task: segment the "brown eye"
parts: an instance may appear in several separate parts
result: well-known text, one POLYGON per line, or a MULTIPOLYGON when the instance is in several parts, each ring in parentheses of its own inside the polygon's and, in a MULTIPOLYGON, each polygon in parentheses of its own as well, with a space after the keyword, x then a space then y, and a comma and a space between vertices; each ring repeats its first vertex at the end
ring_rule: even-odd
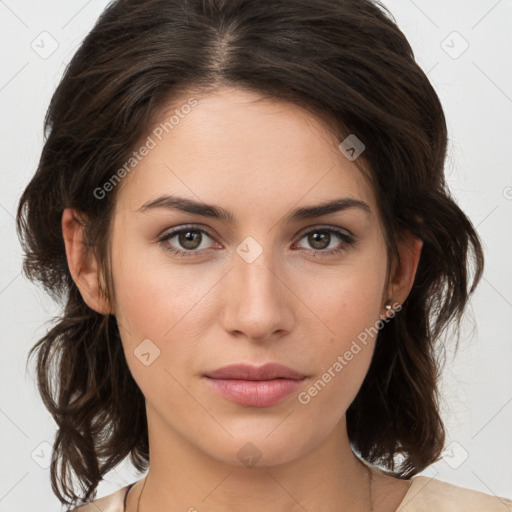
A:
POLYGON ((201 242, 202 238, 201 232, 197 230, 188 230, 182 231, 178 234, 178 242, 180 245, 182 247, 189 250, 197 249, 201 242))
POLYGON ((331 234, 324 232, 320 232, 316 231, 318 232, 313 232, 307 235, 308 241, 315 250, 321 250, 326 248, 329 244, 331 239, 331 234))
POLYGON ((300 240, 306 239, 307 243, 311 249, 310 251, 308 247, 302 247, 307 251, 317 255, 331 255, 346 250, 349 246, 355 242, 355 237, 340 229, 332 227, 323 227, 310 230, 307 232, 302 234, 300 240))
POLYGON ((212 239, 213 237, 203 229, 185 226, 167 233, 162 236, 158 241, 159 243, 163 245, 164 249, 174 254, 182 256, 196 256, 210 249, 212 244, 208 247, 206 242, 208 238, 212 239))

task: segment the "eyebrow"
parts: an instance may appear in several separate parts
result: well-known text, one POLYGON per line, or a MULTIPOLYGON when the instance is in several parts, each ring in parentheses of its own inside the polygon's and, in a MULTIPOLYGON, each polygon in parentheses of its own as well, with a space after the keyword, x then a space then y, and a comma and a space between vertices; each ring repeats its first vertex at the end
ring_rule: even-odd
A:
MULTIPOLYGON (((138 211, 143 212, 156 208, 173 208, 184 212, 217 219, 229 222, 233 222, 235 218, 231 212, 220 207, 173 195, 164 195, 152 200, 148 201, 141 206, 138 211)), ((352 209, 357 209, 365 212, 371 214, 371 209, 367 203, 358 199, 347 197, 335 199, 316 205, 295 209, 285 217, 285 221, 290 222, 319 217, 325 215, 341 211, 352 209)))

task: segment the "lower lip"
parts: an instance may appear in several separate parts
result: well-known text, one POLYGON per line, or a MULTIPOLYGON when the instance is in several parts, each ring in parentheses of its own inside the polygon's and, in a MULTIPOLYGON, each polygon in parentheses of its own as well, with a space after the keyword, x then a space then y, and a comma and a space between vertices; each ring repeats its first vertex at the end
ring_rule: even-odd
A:
POLYGON ((295 391, 300 387, 305 379, 277 379, 261 381, 256 381, 229 379, 215 379, 207 377, 207 381, 212 388, 226 399, 244 406, 257 407, 268 407, 276 404, 295 391))

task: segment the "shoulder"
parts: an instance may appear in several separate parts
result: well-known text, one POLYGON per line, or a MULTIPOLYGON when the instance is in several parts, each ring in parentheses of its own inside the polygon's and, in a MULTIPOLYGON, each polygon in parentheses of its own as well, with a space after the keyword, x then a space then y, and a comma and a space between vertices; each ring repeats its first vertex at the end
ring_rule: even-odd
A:
POLYGON ((124 503, 125 497, 131 485, 128 485, 109 495, 89 502, 84 505, 74 508, 69 512, 96 512, 100 511, 105 512, 124 512, 124 503))
POLYGON ((464 488, 434 478, 422 476, 417 476, 412 479, 411 486, 399 506, 396 512, 430 512, 434 510, 440 512, 512 512, 512 502, 508 499, 491 495, 477 491, 464 488))

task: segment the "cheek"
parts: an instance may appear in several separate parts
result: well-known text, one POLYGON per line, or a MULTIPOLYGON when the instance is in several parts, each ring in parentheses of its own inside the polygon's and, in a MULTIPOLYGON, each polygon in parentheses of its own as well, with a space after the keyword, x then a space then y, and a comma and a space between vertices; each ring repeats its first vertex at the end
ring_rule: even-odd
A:
POLYGON ((313 288, 311 283, 303 282, 304 292, 311 289, 316 289, 319 293, 305 295, 312 310, 317 312, 321 322, 323 334, 315 345, 315 350, 309 350, 318 372, 310 385, 299 398, 299 402, 308 407, 316 414, 328 415, 332 425, 342 416, 355 397, 367 373, 373 353, 379 325, 382 291, 384 286, 386 269, 385 264, 376 265, 374 260, 367 265, 347 267, 333 276, 318 289, 318 280, 314 280, 317 288, 313 288))
POLYGON ((197 309, 217 282, 218 276, 205 271, 198 280, 197 269, 192 265, 179 265, 168 263, 160 254, 158 259, 154 257, 155 250, 142 249, 140 250, 127 250, 113 261, 113 276, 116 299, 115 304, 116 317, 120 326, 125 332, 125 338, 134 344, 142 338, 152 337, 163 342, 186 324, 191 316, 197 317, 197 309))
POLYGON ((386 269, 385 264, 376 264, 374 259, 366 264, 359 262, 361 264, 347 265, 327 275, 322 276, 305 274, 305 277, 295 283, 299 293, 306 307, 315 314, 324 333, 325 345, 334 349, 341 350, 362 332, 377 322, 382 311, 382 293, 384 288, 386 269))
POLYGON ((356 396, 368 371, 374 350, 377 332, 373 327, 376 323, 372 315, 362 308, 357 308, 356 303, 349 306, 338 308, 338 316, 332 319, 331 324, 335 333, 327 338, 324 344, 319 343, 313 357, 316 361, 316 366, 318 370, 308 385, 298 397, 298 401, 308 409, 311 417, 322 417, 325 426, 334 426, 344 414, 356 396))
MULTIPOLYGON (((147 398, 151 401, 152 394, 158 394, 158 390, 181 391, 171 376, 172 373, 181 383, 183 371, 194 369, 194 354, 202 350, 199 333, 211 316, 211 312, 207 311, 207 301, 209 294, 218 281, 218 276, 207 272, 198 279, 196 270, 193 266, 168 265, 153 261, 148 257, 140 257, 138 251, 120 250, 122 256, 114 257, 112 263, 115 294, 115 313, 128 365, 135 380, 147 398)), ((173 395, 180 396, 180 392, 173 395)))

